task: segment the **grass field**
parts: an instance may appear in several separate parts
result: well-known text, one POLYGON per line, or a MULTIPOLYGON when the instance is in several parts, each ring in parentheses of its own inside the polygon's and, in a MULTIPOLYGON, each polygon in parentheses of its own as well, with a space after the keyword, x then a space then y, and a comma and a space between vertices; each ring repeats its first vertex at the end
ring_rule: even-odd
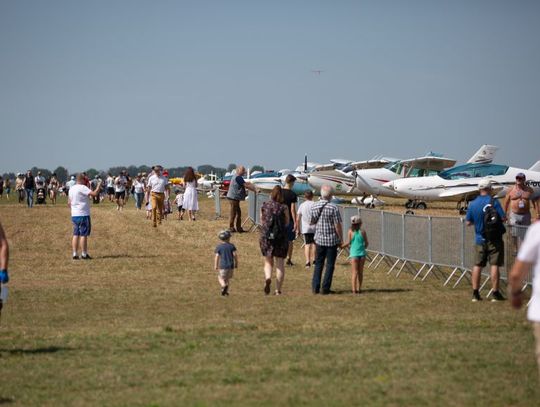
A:
POLYGON ((19 406, 106 405, 174 406, 179 405, 416 405, 506 405, 533 406, 540 402, 532 332, 523 311, 514 312, 507 303, 471 303, 469 287, 443 288, 440 280, 412 281, 410 276, 388 277, 384 267, 366 272, 364 282, 365 293, 357 297, 349 293, 349 267, 344 256, 339 259, 333 287, 337 295, 313 296, 310 290, 310 271, 304 268, 299 244, 295 252, 296 266, 288 268, 282 297, 264 296, 262 267, 257 234, 234 235, 233 242, 239 248, 240 266, 231 285, 231 297, 221 298, 212 261, 217 232, 227 224, 226 220, 214 220, 212 200, 201 198, 202 212, 195 223, 170 219, 157 230, 129 205, 121 214, 108 203, 92 207, 93 232, 89 244, 94 260, 72 262, 70 250, 71 223, 65 203, 30 209, 0 200, 0 217, 11 244, 10 298, 2 314, 0 333, 0 404, 19 406))

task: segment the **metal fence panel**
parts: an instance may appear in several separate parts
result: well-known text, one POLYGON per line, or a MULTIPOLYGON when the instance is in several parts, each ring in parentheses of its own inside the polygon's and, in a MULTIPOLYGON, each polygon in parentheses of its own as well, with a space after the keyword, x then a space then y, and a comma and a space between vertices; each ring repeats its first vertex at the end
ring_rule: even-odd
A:
POLYGON ((383 232, 381 221, 381 211, 377 210, 365 209, 359 208, 358 211, 360 216, 362 220, 362 226, 366 232, 369 244, 368 250, 380 253, 383 249, 382 242, 382 230, 383 232))
POLYGON ((462 238, 462 222, 460 218, 440 217, 432 217, 432 224, 431 240, 432 248, 432 264, 455 267, 460 267, 462 262, 461 256, 462 238))
POLYGON ((383 233, 384 253, 390 256, 401 258, 403 258, 403 240, 404 236, 403 232, 403 215, 387 212, 383 212, 383 233))
POLYGON ((351 225, 351 217, 357 215, 358 215, 358 209, 354 207, 346 207, 339 205, 338 207, 340 211, 340 214, 342 218, 343 236, 343 241, 346 242, 348 241, 348 230, 350 229, 351 225))
POLYGON ((416 216, 405 215, 404 220, 404 237, 405 235, 404 259, 411 260, 423 263, 430 263, 430 243, 429 239, 430 229, 430 217, 416 216))
POLYGON ((253 219, 256 225, 261 225, 260 213, 263 203, 269 200, 270 196, 267 194, 258 194, 258 195, 255 201, 256 204, 254 205, 255 209, 255 213, 253 219))

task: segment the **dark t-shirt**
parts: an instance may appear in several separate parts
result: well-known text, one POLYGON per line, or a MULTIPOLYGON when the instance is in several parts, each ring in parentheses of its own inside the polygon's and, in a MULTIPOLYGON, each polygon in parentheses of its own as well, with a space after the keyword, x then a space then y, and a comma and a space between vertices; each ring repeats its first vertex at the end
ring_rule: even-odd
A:
POLYGON ((289 214, 289 219, 291 224, 293 219, 292 214, 291 207, 292 203, 296 203, 298 202, 298 198, 296 193, 291 190, 287 189, 282 189, 283 203, 287 206, 289 214))
POLYGON ((24 184, 24 187, 27 189, 34 189, 35 185, 34 181, 34 177, 32 176, 26 176, 24 184))
POLYGON ((225 242, 218 245, 215 250, 215 254, 219 254, 220 258, 219 269, 234 269, 234 257, 233 253, 236 251, 236 247, 232 244, 228 242, 225 242))

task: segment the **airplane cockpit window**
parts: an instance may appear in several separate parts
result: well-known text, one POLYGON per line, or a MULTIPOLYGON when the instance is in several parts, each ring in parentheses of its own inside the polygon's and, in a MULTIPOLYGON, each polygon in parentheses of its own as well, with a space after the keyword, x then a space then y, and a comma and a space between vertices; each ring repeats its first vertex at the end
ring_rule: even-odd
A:
POLYGON ((444 179, 450 180, 468 178, 481 177, 503 175, 506 173, 509 167, 508 166, 493 164, 466 164, 464 165, 455 167, 440 173, 439 176, 444 179))
POLYGON ((385 165, 384 168, 385 168, 397 174, 402 175, 403 165, 400 161, 395 161, 397 162, 392 162, 385 165))

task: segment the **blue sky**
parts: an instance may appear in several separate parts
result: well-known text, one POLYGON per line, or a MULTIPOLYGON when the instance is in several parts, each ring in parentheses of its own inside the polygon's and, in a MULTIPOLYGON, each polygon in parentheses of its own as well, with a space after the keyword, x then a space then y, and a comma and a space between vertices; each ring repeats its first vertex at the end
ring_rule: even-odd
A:
POLYGON ((484 142, 500 146, 497 162, 528 167, 540 158, 540 2, 534 1, 184 1, 53 1, 0 0, 0 130, 1 148, 0 172, 25 170, 33 165, 52 169, 61 164, 72 171, 121 165, 162 163, 166 166, 211 164, 224 167, 230 163, 261 164, 268 168, 292 168, 301 162, 306 152, 312 161, 324 162, 331 158, 367 159, 377 154, 406 158, 436 151, 463 162, 484 142))

